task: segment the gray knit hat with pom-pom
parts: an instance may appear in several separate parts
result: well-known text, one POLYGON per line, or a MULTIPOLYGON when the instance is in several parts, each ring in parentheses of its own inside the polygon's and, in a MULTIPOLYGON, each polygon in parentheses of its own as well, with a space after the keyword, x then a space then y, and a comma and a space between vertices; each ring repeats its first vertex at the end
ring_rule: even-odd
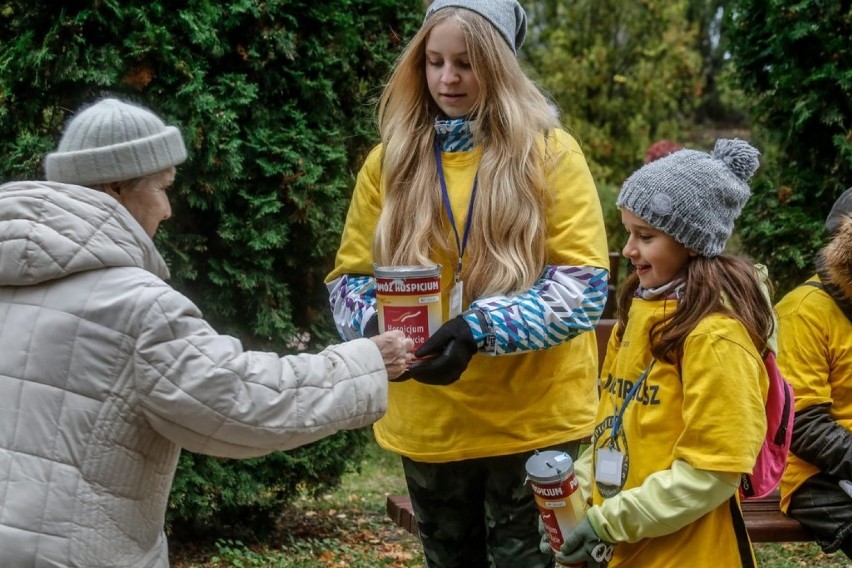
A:
POLYGON ((706 257, 714 257, 723 252, 734 225, 751 193, 748 183, 759 166, 759 151, 745 141, 737 139, 719 139, 712 153, 690 150, 681 150, 650 163, 633 173, 624 183, 616 201, 617 207, 627 209, 655 228, 673 237, 676 241, 706 257))

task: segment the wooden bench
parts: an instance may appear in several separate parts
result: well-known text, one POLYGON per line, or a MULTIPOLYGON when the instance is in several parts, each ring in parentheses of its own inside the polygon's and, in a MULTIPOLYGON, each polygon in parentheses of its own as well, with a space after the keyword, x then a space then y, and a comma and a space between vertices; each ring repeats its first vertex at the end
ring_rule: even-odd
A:
POLYGON ((609 257, 610 269, 608 281, 608 285, 607 300, 601 318, 604 319, 610 319, 615 317, 617 300, 617 287, 620 281, 621 268, 625 261, 619 252, 610 252, 609 257))
POLYGON ((742 502, 743 515, 748 533, 753 542, 802 542, 813 541, 814 539, 797 520, 782 513, 779 507, 779 494, 777 490, 767 497, 760 499, 747 500, 742 502))
MULTIPOLYGON (((814 540, 798 521, 783 514, 779 509, 778 492, 762 499, 744 501, 742 505, 745 524, 751 541, 755 543, 776 542, 805 542, 814 540)), ((415 515, 409 497, 401 495, 387 497, 386 507, 389 518, 396 524, 414 536, 419 536, 415 515)))
MULTIPOLYGON (((779 496, 777 491, 766 498, 744 501, 742 505, 745 524, 751 540, 756 543, 769 542, 800 542, 813 541, 813 537, 806 531, 798 521, 782 513, 779 507, 779 496)), ((419 535, 414 512, 408 496, 395 495, 387 498, 386 506, 387 514, 393 522, 415 536, 419 535)), ((615 323, 615 319, 601 319, 596 329, 599 358, 599 371, 602 364, 608 340, 615 323)))

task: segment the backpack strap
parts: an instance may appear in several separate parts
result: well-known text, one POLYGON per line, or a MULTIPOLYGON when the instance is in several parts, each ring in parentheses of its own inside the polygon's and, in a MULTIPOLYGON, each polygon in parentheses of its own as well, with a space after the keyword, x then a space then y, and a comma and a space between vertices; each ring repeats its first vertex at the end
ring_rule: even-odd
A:
POLYGON ((734 529, 738 545, 741 562, 743 568, 755 568, 750 541, 747 532, 742 512, 738 504, 735 496, 731 496, 729 500, 730 510, 734 529))
POLYGON ((852 322, 852 302, 840 300, 837 294, 833 293, 832 288, 827 286, 821 282, 815 281, 807 281, 800 285, 807 285, 815 287, 822 290, 828 294, 841 310, 849 321, 852 322))

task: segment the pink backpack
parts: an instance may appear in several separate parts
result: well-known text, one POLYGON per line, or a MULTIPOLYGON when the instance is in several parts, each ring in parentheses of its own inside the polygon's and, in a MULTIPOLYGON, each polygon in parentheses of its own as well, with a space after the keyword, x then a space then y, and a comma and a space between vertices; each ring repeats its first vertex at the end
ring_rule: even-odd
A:
POLYGON ((768 349, 763 359, 769 380, 769 388, 765 408, 767 423, 767 429, 763 443, 757 457, 752 474, 742 473, 739 488, 740 499, 759 499, 767 496, 777 488, 785 468, 792 438, 794 414, 794 393, 792 387, 782 375, 778 369, 774 353, 768 349))
POLYGON ((752 474, 742 474, 739 490, 741 499, 758 499, 766 496, 776 489, 784 471, 791 442, 794 414, 794 394, 791 386, 782 375, 777 367, 775 354, 768 350, 763 360, 769 377, 769 389, 765 407, 767 422, 767 432, 752 474))

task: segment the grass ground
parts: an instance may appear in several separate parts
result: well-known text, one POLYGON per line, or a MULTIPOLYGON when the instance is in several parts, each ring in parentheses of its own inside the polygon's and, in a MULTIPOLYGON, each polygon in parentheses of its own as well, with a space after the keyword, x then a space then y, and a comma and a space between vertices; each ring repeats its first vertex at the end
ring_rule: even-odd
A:
MULTIPOLYGON (((172 568, 423 568, 419 541, 392 523, 385 515, 386 496, 393 494, 404 494, 406 490, 398 457, 382 450, 371 442, 359 472, 347 474, 338 490, 318 500, 301 499, 282 515, 272 542, 247 542, 222 540, 208 543, 171 543, 172 568)), ((842 554, 824 555, 814 543, 756 544, 759 567, 764 568, 852 568, 852 564, 842 554)))
POLYGON ((207 543, 170 543, 172 568, 422 568, 419 540, 394 524, 386 517, 385 504, 387 495, 406 493, 399 457, 384 451, 371 441, 359 472, 346 473, 338 490, 318 500, 305 498, 298 501, 282 515, 271 542, 220 541, 207 543))

